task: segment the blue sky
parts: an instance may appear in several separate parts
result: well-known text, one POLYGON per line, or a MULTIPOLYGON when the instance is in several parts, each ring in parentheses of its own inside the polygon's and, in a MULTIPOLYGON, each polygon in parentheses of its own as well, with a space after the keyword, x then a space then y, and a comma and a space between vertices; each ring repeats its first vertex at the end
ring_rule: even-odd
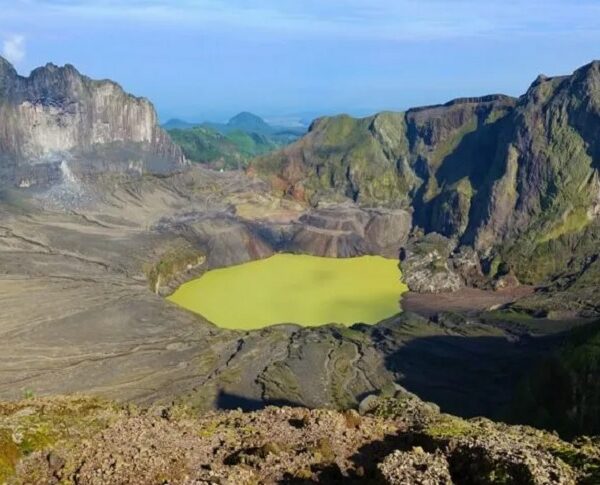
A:
POLYGON ((520 95, 540 72, 550 75, 567 73, 600 56, 600 0, 359 0, 131 0, 0 0, 0 48, 22 74, 49 61, 59 64, 70 63, 91 77, 115 79, 131 92, 151 98, 163 120, 174 116, 193 120, 224 119, 244 109, 266 116, 305 113, 309 116, 345 112, 362 115, 384 109, 399 110, 418 105, 444 102, 454 97, 500 92, 520 95))

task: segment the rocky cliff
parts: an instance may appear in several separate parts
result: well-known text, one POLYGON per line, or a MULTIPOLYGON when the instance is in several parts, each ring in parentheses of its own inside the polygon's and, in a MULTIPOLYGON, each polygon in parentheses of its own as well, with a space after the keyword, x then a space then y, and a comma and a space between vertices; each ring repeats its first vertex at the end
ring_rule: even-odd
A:
POLYGON ((149 101, 129 95, 117 84, 111 81, 96 81, 82 75, 71 65, 60 67, 50 64, 32 71, 29 77, 21 77, 6 60, 0 58, 0 169, 0 180, 8 181, 22 187, 51 183, 72 172, 84 174, 100 172, 165 173, 180 169, 186 164, 180 149, 173 144, 168 136, 157 124, 157 117, 153 107, 149 101))
POLYGON ((428 233, 436 232, 450 239, 455 249, 465 244, 478 251, 483 269, 491 277, 514 274, 524 283, 542 283, 561 275, 585 272, 598 253, 594 243, 599 234, 600 192, 600 62, 593 62, 566 76, 550 78, 540 76, 523 96, 517 99, 499 95, 459 99, 440 106, 411 109, 405 113, 381 113, 361 120, 343 116, 316 120, 304 139, 279 152, 257 159, 250 170, 269 179, 274 187, 292 196, 316 203, 325 199, 351 198, 360 204, 410 207, 413 211, 413 225, 428 233))

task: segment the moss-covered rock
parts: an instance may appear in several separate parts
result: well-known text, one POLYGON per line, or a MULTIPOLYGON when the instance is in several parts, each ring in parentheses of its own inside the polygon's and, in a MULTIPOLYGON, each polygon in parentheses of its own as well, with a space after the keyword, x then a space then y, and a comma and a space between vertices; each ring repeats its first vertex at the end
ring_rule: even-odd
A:
POLYGON ((466 420, 440 413, 436 406, 421 401, 415 396, 400 389, 394 397, 376 397, 370 410, 361 416, 352 414, 352 426, 347 425, 349 413, 323 409, 269 407, 255 412, 222 411, 197 414, 187 408, 165 407, 145 409, 112 404, 89 398, 47 398, 0 404, 0 459, 3 482, 20 484, 45 483, 85 484, 116 483, 164 483, 181 484, 193 482, 254 483, 276 483, 301 479, 314 483, 463 484, 597 484, 600 459, 600 445, 596 439, 582 437, 572 443, 564 441, 553 434, 522 426, 510 426, 483 419, 466 420))
POLYGON ((146 264, 144 269, 148 279, 151 290, 158 294, 161 290, 161 287, 166 287, 175 279, 183 273, 196 269, 204 263, 206 259, 205 255, 196 249, 186 246, 187 247, 172 248, 167 250, 159 256, 158 261, 146 264))

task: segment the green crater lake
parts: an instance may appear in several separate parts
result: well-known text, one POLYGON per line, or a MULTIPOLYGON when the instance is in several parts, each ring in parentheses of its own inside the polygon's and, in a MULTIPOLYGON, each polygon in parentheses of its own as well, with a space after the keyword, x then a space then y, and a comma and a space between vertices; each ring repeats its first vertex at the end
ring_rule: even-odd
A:
POLYGON ((255 329, 281 323, 294 323, 305 326, 316 326, 329 323, 353 324, 359 322, 373 324, 400 312, 400 295, 408 289, 400 280, 398 261, 377 256, 365 256, 353 258, 329 258, 289 254, 278 254, 271 257, 234 266, 209 271, 199 278, 184 284, 169 297, 170 301, 201 315, 220 327, 232 329, 255 329))

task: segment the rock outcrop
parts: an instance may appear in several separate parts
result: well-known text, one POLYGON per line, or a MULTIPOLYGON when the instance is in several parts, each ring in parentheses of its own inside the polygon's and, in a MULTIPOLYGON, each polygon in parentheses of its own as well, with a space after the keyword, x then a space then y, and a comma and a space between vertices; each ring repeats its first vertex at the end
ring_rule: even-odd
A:
POLYGON ((568 485, 597 483, 600 460, 599 444, 588 438, 568 443, 551 434, 524 427, 507 426, 480 419, 464 420, 443 413, 401 390, 394 398, 377 398, 369 413, 360 415, 355 411, 275 407, 248 413, 234 411, 199 414, 179 405, 145 409, 84 398, 29 399, 16 403, 0 403, 0 479, 18 483, 76 483, 83 485, 115 483, 144 484, 167 483, 174 484, 213 483, 240 484, 263 483, 376 483, 393 485, 496 484, 568 485))
POLYGON ((392 258, 397 258, 401 247, 406 243, 411 228, 411 217, 409 212, 401 209, 361 209, 357 207, 340 205, 312 210, 303 215, 293 227, 291 240, 284 245, 284 249, 315 255, 331 257, 350 257, 368 254, 379 254, 392 258))
MULTIPOLYGON (((301 328, 295 325, 281 325, 250 332, 222 330, 156 296, 209 268, 245 262, 283 249, 335 257, 372 253, 394 256, 404 246, 404 268, 411 287, 426 292, 472 285, 486 273, 500 284, 513 284, 529 269, 519 258, 537 244, 557 251, 556 265, 563 264, 566 247, 572 248, 567 270, 547 293, 577 291, 577 304, 597 313, 598 241, 592 221, 580 232, 567 216, 565 228, 545 241, 496 223, 507 210, 498 198, 511 195, 512 185, 499 183, 503 158, 491 169, 443 153, 501 153, 512 115, 529 110, 523 103, 502 97, 468 100, 400 115, 382 114, 367 120, 319 120, 308 138, 290 150, 300 157, 271 179, 286 193, 319 203, 312 207, 278 199, 261 180, 194 167, 181 174, 181 155, 155 126, 148 102, 127 96, 110 82, 91 81, 70 68, 45 67, 24 79, 2 62, 0 111, 8 121, 0 127, 3 180, 26 186, 61 180, 68 188, 78 186, 90 203, 47 211, 51 190, 0 189, 0 394, 3 398, 83 392, 140 404, 180 402, 201 409, 257 409, 273 403, 348 409, 379 389, 394 393, 397 382, 457 415, 500 417, 513 401, 515 386, 540 358, 555 351, 560 340, 551 334, 574 324, 534 319, 537 293, 517 310, 479 314, 445 313, 423 317, 406 312, 372 326, 301 328), (479 184, 449 183, 464 167, 479 184), (160 172, 161 177, 116 176, 115 172, 160 172), (465 203, 493 192, 490 205, 465 203), (488 233, 506 245, 480 245, 488 233), (436 160, 442 163, 433 176, 427 175, 436 160), (326 151, 307 141, 325 142, 326 151), (434 187, 442 173, 446 183, 434 187)), ((426 464, 434 476, 446 477, 445 466, 456 483, 484 483, 492 471, 515 482, 537 476, 562 484, 594 473, 580 463, 594 460, 589 448, 567 444, 547 434, 506 427, 487 422, 441 418, 438 408, 398 396, 384 405, 375 398, 360 407, 371 415, 318 410, 272 408, 262 413, 214 413, 201 423, 177 421, 178 408, 164 407, 157 416, 129 407, 82 404, 85 419, 70 421, 68 409, 60 408, 58 428, 44 420, 54 412, 50 401, 0 409, 0 473, 17 471, 26 483, 62 480, 135 482, 205 480, 226 477, 235 484, 254 479, 305 480, 408 478, 426 464), (71 455, 59 451, 64 429, 76 432, 71 455), (267 424, 272 434, 253 434, 251 426, 267 424), (145 446, 147 436, 158 436, 156 448, 145 446), (559 448, 544 448, 546 440, 559 448)), ((592 65, 577 83, 557 82, 586 100, 586 111, 568 102, 569 110, 585 119, 579 127, 594 165, 589 182, 595 183, 594 138, 584 131, 595 123, 582 114, 594 112, 594 69, 592 65)), ((577 369, 576 387, 598 371, 587 364, 577 369)), ((593 420, 598 408, 585 404, 577 418, 593 420)), ((549 401, 542 392, 527 404, 549 401)), ((542 214, 530 203, 531 222, 542 214)), ((582 156, 581 145, 566 144, 582 156)))
POLYGON ((0 175, 0 181, 12 183, 20 187, 28 187, 56 183, 75 174, 85 175, 99 172, 168 173, 185 167, 185 161, 181 151, 158 125, 154 108, 148 100, 129 95, 117 84, 109 80, 96 81, 82 75, 71 65, 60 67, 51 64, 35 69, 28 78, 20 76, 6 60, 0 58, 0 175))
POLYGON ((457 291, 465 285, 464 281, 452 266, 450 260, 454 242, 436 233, 431 233, 422 238, 416 238, 403 248, 400 255, 401 263, 404 273, 404 280, 410 290, 420 293, 433 293, 457 291))

